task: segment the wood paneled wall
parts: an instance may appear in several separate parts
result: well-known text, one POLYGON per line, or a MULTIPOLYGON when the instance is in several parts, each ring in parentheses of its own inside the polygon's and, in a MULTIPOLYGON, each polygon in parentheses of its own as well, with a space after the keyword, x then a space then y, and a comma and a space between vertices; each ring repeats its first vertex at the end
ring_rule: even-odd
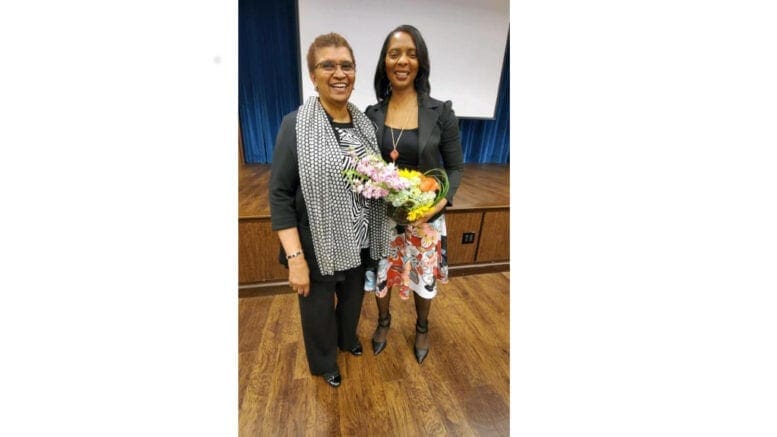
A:
POLYGON ((448 265, 465 264, 469 264, 475 261, 477 250, 477 240, 480 234, 480 230, 482 218, 482 212, 452 212, 446 214, 447 241, 448 249, 448 265), (475 242, 467 244, 462 243, 463 233, 471 232, 475 233, 475 242))
POLYGON ((482 262, 505 261, 509 259, 509 210, 484 211, 481 232, 481 237, 479 240, 476 262, 482 262))
POLYGON ((239 222, 239 280, 240 284, 259 282, 284 280, 288 279, 288 272, 285 267, 280 264, 278 258, 280 243, 276 233, 272 231, 270 219, 246 219, 239 222))
MULTIPOLYGON (((501 210, 466 212, 459 211, 446 213, 446 221, 448 240, 448 264, 452 266, 467 264, 486 263, 509 260, 509 210, 501 210), (463 233, 471 232, 475 234, 475 242, 467 244, 463 243, 463 233)), ((278 261, 279 242, 276 233, 272 231, 269 218, 252 218, 239 220, 239 283, 244 284, 271 281, 286 281, 288 272, 278 261)))
POLYGON ((446 213, 446 221, 448 237, 448 265, 484 263, 509 260, 509 209, 499 209, 498 210, 469 212, 454 212, 446 213), (462 242, 464 234, 470 232, 476 235, 473 243, 466 244, 462 242))
MULTIPOLYGON (((448 240, 448 262, 450 266, 465 265, 487 265, 497 262, 498 270, 508 269, 510 265, 504 262, 509 260, 509 194, 506 186, 509 181, 509 168, 504 166, 473 165, 465 167, 463 183, 456 194, 456 204, 446 212, 446 220, 448 240), (462 235, 467 232, 475 233, 474 243, 462 244, 462 235)), ((269 165, 245 165, 241 167, 239 181, 239 281, 241 285, 281 281, 286 281, 288 272, 278 261, 279 242, 276 234, 271 229, 267 188, 269 180, 269 165)))

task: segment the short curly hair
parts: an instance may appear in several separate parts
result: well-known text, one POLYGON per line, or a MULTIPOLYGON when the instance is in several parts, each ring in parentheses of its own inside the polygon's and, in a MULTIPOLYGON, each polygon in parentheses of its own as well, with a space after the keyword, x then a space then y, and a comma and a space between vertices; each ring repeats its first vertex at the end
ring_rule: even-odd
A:
POLYGON ((319 35, 311 44, 307 53, 307 59, 308 69, 311 74, 315 68, 315 51, 318 49, 328 47, 346 47, 349 51, 352 59, 355 65, 355 59, 352 48, 348 42, 344 37, 337 33, 330 33, 319 35))

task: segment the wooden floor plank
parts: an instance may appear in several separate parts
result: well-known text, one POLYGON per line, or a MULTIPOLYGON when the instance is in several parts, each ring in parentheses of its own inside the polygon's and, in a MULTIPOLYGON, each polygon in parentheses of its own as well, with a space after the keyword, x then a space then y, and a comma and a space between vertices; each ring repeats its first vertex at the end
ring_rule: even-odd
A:
MULTIPOLYGON (((244 435, 261 435, 271 423, 267 423, 267 410, 271 405, 275 408, 272 390, 278 388, 272 384, 272 376, 279 364, 284 362, 277 346, 277 333, 284 309, 284 299, 265 299, 254 302, 254 307, 267 312, 264 326, 260 329, 246 332, 242 335, 250 336, 254 332, 260 339, 256 350, 257 356, 254 362, 254 368, 250 371, 240 411, 239 420, 240 430, 244 426, 253 431, 244 435)), ((276 411, 271 417, 277 417, 276 411)))
POLYGON ((449 284, 441 285, 430 314, 430 353, 422 366, 415 361, 412 348, 415 336, 415 310, 413 300, 402 301, 396 295, 391 303, 392 321, 386 349, 378 356, 373 355, 370 341, 377 322, 377 309, 373 295, 366 295, 357 332, 366 352, 358 358, 342 351, 337 357, 344 383, 338 388, 329 387, 322 378, 310 374, 302 340, 297 296, 293 294, 272 295, 240 299, 239 410, 240 437, 267 435, 449 435, 476 436, 507 435, 509 426, 509 274, 489 273, 452 278, 449 284))
POLYGON ((411 372, 408 377, 402 381, 403 387, 405 391, 408 405, 412 410, 420 429, 422 430, 423 435, 432 436, 445 435, 445 427, 438 409, 438 404, 437 400, 433 395, 427 383, 426 375, 419 372, 411 372))
POLYGON ((254 367, 250 370, 244 391, 243 399, 239 411, 239 427, 241 435, 250 436, 261 435, 263 420, 267 405, 269 405, 269 392, 270 386, 266 372, 268 372, 270 367, 279 360, 279 354, 277 349, 269 348, 261 348, 256 352, 257 356, 252 362, 254 367))
POLYGON ((239 385, 238 402, 239 408, 242 408, 243 398, 247 387, 251 372, 255 367, 258 354, 257 352, 243 352, 238 354, 238 368, 239 385))
POLYGON ((349 405, 348 403, 341 404, 342 408, 356 410, 353 427, 357 429, 357 435, 379 435, 385 431, 385 421, 388 416, 388 410, 386 396, 381 379, 373 377, 369 370, 374 366, 364 365, 366 357, 360 358, 352 357, 347 363, 347 375, 349 382, 341 399, 352 399, 354 403, 349 405), (353 396, 348 396, 348 392, 353 393, 353 396))
MULTIPOLYGON (((329 386, 320 378, 315 378, 313 384, 315 391, 315 406, 314 411, 316 435, 323 436, 331 436, 340 435, 340 414, 337 390, 329 386)), ((243 435, 241 432, 241 437, 248 437, 249 434, 243 435)))
POLYGON ((500 435, 499 429, 495 423, 494 416, 489 409, 494 405, 493 401, 488 397, 491 393, 487 390, 484 390, 484 386, 475 387, 464 394, 462 403, 470 425, 475 431, 477 435, 484 436, 489 436, 500 435))
POLYGON ((239 299, 239 312, 238 316, 239 324, 239 336, 238 351, 242 352, 246 351, 251 352, 256 350, 261 339, 261 335, 256 335, 264 326, 267 318, 269 306, 261 301, 252 299, 239 299))
POLYGON ((414 418, 412 407, 407 401, 406 392, 403 386, 403 380, 386 382, 385 387, 387 395, 387 404, 389 413, 385 422, 386 430, 385 435, 391 434, 404 436, 413 436, 422 435, 422 432, 414 418))
POLYGON ((453 385, 447 380, 447 376, 445 372, 438 369, 440 361, 437 361, 425 375, 429 389, 435 401, 442 420, 448 435, 461 436, 470 436, 475 435, 469 424, 466 416, 453 385))

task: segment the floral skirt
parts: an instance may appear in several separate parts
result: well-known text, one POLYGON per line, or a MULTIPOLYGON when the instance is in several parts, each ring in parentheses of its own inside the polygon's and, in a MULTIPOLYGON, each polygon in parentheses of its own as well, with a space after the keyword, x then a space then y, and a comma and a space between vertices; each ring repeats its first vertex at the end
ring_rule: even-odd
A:
POLYGON ((447 234, 444 215, 440 215, 435 221, 417 226, 407 226, 396 228, 390 244, 388 258, 380 261, 377 273, 377 297, 384 297, 392 286, 399 285, 399 294, 401 299, 408 300, 411 291, 426 299, 431 299, 437 295, 437 282, 448 283, 447 248, 447 234))

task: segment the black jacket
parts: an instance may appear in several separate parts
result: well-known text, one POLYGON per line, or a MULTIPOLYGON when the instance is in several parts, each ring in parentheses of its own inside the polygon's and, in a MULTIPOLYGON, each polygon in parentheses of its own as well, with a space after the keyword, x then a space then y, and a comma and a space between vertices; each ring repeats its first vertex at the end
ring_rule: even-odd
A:
MULTIPOLYGON (((269 186, 269 195, 272 230, 276 231, 294 227, 298 229, 300 240, 309 269, 311 281, 331 281, 337 279, 333 276, 322 276, 316 260, 309 220, 306 206, 301 189, 298 167, 296 127, 296 119, 297 111, 295 110, 283 118, 276 140, 271 167, 269 186)), ((278 261, 287 266, 284 249, 281 247, 278 261)))

